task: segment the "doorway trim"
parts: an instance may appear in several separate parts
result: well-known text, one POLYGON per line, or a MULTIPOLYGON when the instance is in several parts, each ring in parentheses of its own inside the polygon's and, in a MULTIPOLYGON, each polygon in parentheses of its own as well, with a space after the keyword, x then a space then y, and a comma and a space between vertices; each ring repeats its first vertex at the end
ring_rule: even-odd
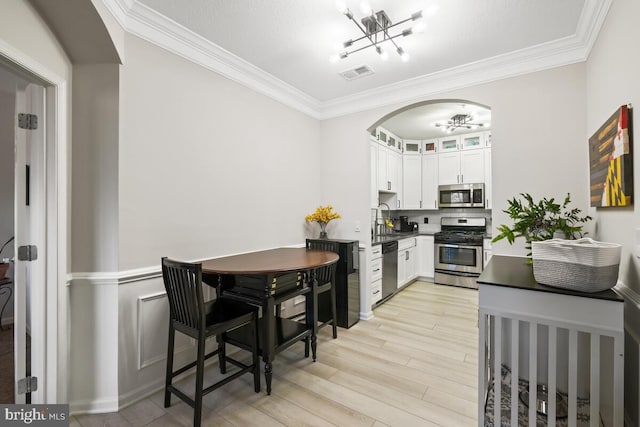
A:
POLYGON ((471 105, 481 107, 490 110, 492 109, 489 106, 472 101, 461 99, 430 99, 423 101, 417 102, 403 106, 385 115, 379 119, 373 124, 367 128, 367 133, 369 134, 384 122, 397 115, 408 110, 419 107, 425 105, 433 104, 450 103, 471 105))
POLYGON ((45 135, 46 145, 46 191, 46 242, 47 262, 45 266, 46 289, 45 320, 45 345, 46 349, 44 354, 45 374, 43 401, 47 403, 63 403, 67 401, 68 376, 68 320, 67 297, 68 276, 67 267, 67 255, 68 147, 68 81, 20 50, 0 40, 0 59, 26 78, 45 87, 46 95, 46 131, 45 135))

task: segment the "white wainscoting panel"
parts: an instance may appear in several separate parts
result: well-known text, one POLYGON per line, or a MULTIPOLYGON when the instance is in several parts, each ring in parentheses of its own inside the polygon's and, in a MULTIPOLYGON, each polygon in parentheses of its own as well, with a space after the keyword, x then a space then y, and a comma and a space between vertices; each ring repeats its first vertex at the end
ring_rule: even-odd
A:
MULTIPOLYGON (((165 292, 138 297, 137 304, 138 318, 138 329, 137 333, 138 339, 138 369, 141 370, 151 365, 165 360, 166 356, 168 340, 169 310, 168 300, 165 292)), ((175 339, 175 354, 192 348, 191 340, 183 334, 177 333, 175 339)))

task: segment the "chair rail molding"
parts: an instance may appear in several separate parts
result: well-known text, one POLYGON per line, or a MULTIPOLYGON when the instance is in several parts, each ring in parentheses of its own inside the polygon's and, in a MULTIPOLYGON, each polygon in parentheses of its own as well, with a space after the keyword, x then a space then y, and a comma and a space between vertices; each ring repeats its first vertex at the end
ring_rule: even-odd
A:
POLYGON ((434 94, 585 61, 588 57, 613 0, 586 0, 574 35, 558 40, 456 67, 347 96, 323 102, 305 93, 169 19, 136 0, 101 0, 124 30, 145 40, 204 67, 316 119, 322 120, 402 102, 414 101, 434 94))

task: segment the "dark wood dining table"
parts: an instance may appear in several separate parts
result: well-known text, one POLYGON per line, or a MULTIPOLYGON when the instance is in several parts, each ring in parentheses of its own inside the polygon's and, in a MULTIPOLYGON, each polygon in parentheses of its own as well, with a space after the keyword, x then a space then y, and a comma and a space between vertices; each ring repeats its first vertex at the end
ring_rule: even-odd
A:
MULTIPOLYGON (((309 250, 305 248, 277 248, 267 250, 206 260, 202 261, 203 282, 218 289, 216 294, 244 301, 262 308, 261 321, 260 344, 262 356, 265 366, 265 378, 267 385, 267 393, 271 394, 272 372, 273 362, 276 353, 301 340, 306 340, 305 356, 308 356, 309 340, 314 362, 316 358, 317 326, 317 302, 313 302, 314 269, 338 262, 339 256, 333 252, 318 250, 309 250), (304 322, 281 318, 276 313, 275 307, 282 302, 300 295, 305 295, 307 308, 304 322)), ((242 337, 236 337, 238 343, 245 341, 242 337)), ((228 334, 233 343, 234 331, 228 334)))

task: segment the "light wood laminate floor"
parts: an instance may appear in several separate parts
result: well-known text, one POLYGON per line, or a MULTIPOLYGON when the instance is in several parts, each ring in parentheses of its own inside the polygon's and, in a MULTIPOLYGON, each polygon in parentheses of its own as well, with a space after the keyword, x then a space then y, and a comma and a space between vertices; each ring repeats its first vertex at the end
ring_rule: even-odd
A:
MULTIPOLYGON (((375 426, 477 426, 477 354, 478 336, 477 321, 478 299, 477 291, 422 282, 415 282, 374 311, 375 319, 360 322, 350 329, 338 329, 338 340, 331 339, 330 327, 322 329, 319 335, 317 363, 303 357, 303 343, 297 344, 276 356, 272 396, 267 396, 263 383, 260 394, 253 393, 251 377, 247 375, 204 397, 203 426, 375 426)), ((71 426, 188 426, 192 424, 193 409, 173 396, 171 408, 163 409, 163 393, 159 392, 117 413, 96 415, 78 415, 71 418, 71 426)), ((211 382, 218 376, 216 363, 208 368, 205 375, 211 382)), ((185 389, 193 390, 194 381, 191 376, 181 382, 185 389)))

